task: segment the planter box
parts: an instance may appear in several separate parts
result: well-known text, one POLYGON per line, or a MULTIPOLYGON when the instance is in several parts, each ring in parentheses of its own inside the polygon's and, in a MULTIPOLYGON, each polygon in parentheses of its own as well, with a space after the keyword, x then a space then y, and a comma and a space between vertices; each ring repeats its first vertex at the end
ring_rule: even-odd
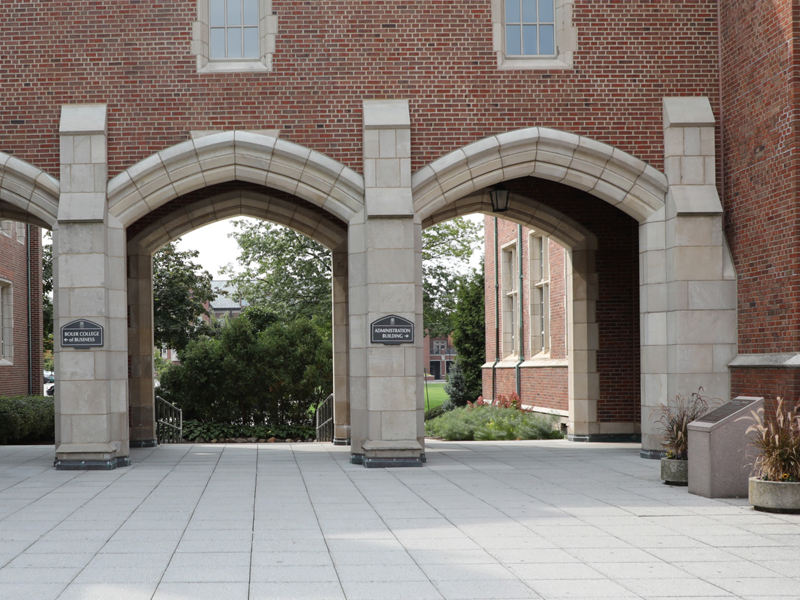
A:
POLYGON ((688 485, 688 461, 684 460, 678 460, 663 458, 661 460, 661 477, 666 484, 673 485, 684 486, 688 485))
POLYGON ((800 514, 800 482, 783 482, 767 481, 753 477, 749 478, 749 500, 756 510, 771 512, 800 514))

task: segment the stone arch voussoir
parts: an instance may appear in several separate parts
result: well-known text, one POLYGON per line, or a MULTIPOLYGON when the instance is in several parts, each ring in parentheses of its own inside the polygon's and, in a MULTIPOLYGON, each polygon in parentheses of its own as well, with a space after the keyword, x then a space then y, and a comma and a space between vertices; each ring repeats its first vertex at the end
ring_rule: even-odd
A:
POLYGON ((115 176, 108 184, 108 212, 126 226, 173 199, 199 189, 224 182, 239 181, 258 184, 294 195, 322 208, 346 223, 363 208, 364 186, 363 177, 351 169, 321 153, 287 141, 260 134, 236 131, 220 133, 181 143, 156 153, 115 176))
POLYGON ((412 183, 415 213, 423 221, 460 198, 507 180, 530 176, 556 181, 587 192, 615 206, 642 223, 664 206, 668 185, 666 176, 646 163, 618 149, 587 137, 543 127, 534 127, 513 131, 485 138, 448 154, 417 171, 412 177, 412 183))
POLYGON ((25 222, 51 229, 56 225, 60 193, 58 180, 30 164, 0 151, 0 219, 7 219, 25 222))

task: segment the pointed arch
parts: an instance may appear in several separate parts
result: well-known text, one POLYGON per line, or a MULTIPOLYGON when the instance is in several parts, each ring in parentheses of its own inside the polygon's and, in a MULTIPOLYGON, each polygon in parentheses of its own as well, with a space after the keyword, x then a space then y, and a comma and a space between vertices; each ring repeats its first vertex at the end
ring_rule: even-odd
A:
POLYGON ((60 193, 58 180, 30 164, 6 153, 0 152, 0 219, 7 219, 31 223, 51 230, 56 224, 60 193))
POLYGON ((179 196, 216 184, 232 181, 239 181, 258 184, 297 196, 327 211, 346 223, 363 208, 364 186, 363 177, 343 164, 323 154, 293 143, 266 135, 236 131, 216 134, 181 143, 156 153, 118 174, 108 184, 108 211, 126 227, 148 213, 179 196))
POLYGON ((617 207, 641 223, 664 207, 668 185, 666 176, 643 161, 618 149, 587 137, 543 127, 530 127, 485 138, 450 153, 417 171, 412 177, 414 208, 418 217, 423 220, 460 198, 507 180, 530 176, 555 181, 587 192, 617 207))

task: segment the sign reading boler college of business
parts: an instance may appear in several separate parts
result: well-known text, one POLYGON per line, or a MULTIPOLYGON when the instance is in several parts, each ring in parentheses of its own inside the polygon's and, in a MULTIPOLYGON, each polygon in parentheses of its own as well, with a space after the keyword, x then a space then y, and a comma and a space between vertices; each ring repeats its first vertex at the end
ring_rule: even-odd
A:
POLYGON ((371 343, 390 344, 414 343, 414 323, 401 317, 394 315, 390 315, 379 319, 371 323, 371 343))
POLYGON ((104 343, 104 331, 102 326, 89 320, 77 320, 64 325, 61 329, 61 346, 79 348, 102 347, 104 343))

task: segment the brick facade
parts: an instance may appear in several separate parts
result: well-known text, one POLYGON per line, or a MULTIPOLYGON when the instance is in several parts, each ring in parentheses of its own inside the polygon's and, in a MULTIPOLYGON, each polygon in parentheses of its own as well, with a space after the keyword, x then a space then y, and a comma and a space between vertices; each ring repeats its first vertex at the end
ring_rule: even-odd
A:
POLYGON ((31 282, 30 308, 31 312, 31 338, 32 342, 30 352, 32 356, 30 391, 29 384, 28 304, 28 287, 26 226, 15 222, 10 222, 10 227, 6 230, 11 236, 0 233, 0 280, 10 282, 13 295, 13 365, 0 365, 0 396, 26 395, 31 392, 36 395, 41 395, 43 387, 42 306, 41 265, 41 230, 34 226, 30 226, 31 282), (24 234, 18 237, 18 233, 24 234))

